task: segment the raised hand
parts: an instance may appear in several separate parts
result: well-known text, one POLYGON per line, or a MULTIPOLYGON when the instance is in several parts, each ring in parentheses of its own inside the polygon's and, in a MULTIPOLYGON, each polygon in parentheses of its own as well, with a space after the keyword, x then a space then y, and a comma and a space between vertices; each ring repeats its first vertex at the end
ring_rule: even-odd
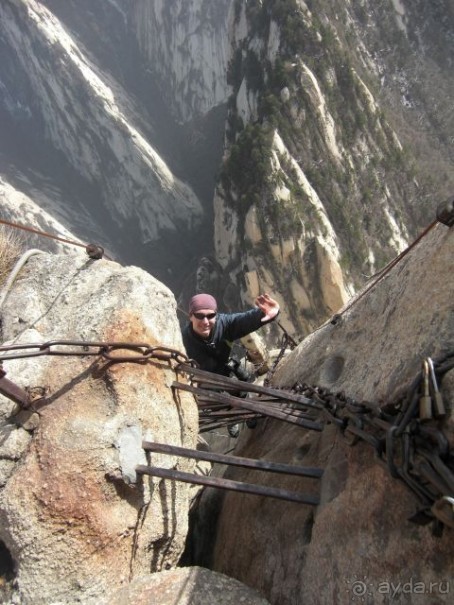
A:
POLYGON ((263 322, 269 321, 275 318, 279 312, 280 308, 276 300, 272 299, 267 293, 258 296, 255 300, 255 305, 260 308, 265 315, 261 320, 263 322))

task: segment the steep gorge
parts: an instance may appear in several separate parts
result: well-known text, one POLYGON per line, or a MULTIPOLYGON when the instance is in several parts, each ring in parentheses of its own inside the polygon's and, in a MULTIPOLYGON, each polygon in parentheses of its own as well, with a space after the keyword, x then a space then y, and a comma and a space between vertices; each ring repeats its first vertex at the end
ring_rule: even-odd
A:
MULTIPOLYGON (((137 264, 171 288, 167 289, 141 270, 72 256, 35 258, 22 274, 2 316, 5 338, 53 339, 65 336, 151 340, 181 348, 175 302, 182 306, 195 289, 210 289, 227 311, 249 305, 257 290, 269 289, 283 303, 282 323, 297 340, 311 333, 279 368, 274 380, 281 386, 291 387, 297 379, 379 403, 393 401, 397 390, 408 387, 425 355, 441 355, 453 350, 452 280, 450 272, 453 230, 440 225, 369 294, 345 309, 336 323, 325 321, 432 220, 438 201, 453 193, 453 10, 449 2, 250 0, 5 0, 0 5, 0 216, 84 241, 101 242, 122 264, 137 264)), ((31 534, 40 536, 49 520, 49 544, 69 555, 48 566, 54 552, 39 560, 52 581, 36 574, 34 540, 27 540, 22 562, 22 590, 32 603, 37 585, 54 599, 61 580, 67 593, 97 604, 103 592, 126 584, 136 554, 136 574, 177 564, 185 540, 188 500, 184 486, 168 489, 166 482, 150 483, 150 494, 132 492, 118 480, 119 437, 149 431, 162 441, 195 446, 197 432, 195 407, 188 399, 183 414, 175 407, 167 386, 174 380, 168 367, 158 381, 153 370, 141 365, 118 369, 101 380, 80 362, 81 376, 73 383, 73 364, 53 365, 38 360, 32 374, 25 361, 6 365, 10 376, 25 386, 47 383, 56 395, 34 434, 11 421, 11 410, 2 401, 2 473, 26 473, 23 461, 42 464, 42 445, 50 458, 61 453, 65 467, 55 469, 55 493, 49 499, 39 478, 35 492, 28 492, 37 519, 31 534), (86 542, 80 511, 91 532, 90 500, 71 510, 78 522, 67 529, 63 507, 77 503, 74 465, 86 468, 85 454, 94 459, 93 482, 101 506, 122 510, 107 524, 105 544, 111 560, 86 542), (152 503, 138 548, 132 530, 143 503, 152 503), (78 585, 78 550, 72 547, 80 539, 84 550, 83 582, 78 585), (68 502, 59 491, 62 475, 68 487, 68 502), (91 408, 99 393, 99 409, 108 408, 105 417, 91 408), (100 583, 92 573, 91 556, 99 566, 100 583), (99 435, 84 421, 93 414, 99 435), (56 449, 50 426, 62 441, 56 449), (120 557, 112 541, 122 538, 120 557)), ((360 581, 371 603, 383 601, 381 588, 388 582, 436 584, 438 602, 450 602, 444 591, 452 559, 451 529, 439 537, 407 520, 419 509, 404 486, 381 467, 363 442, 351 449, 335 426, 327 426, 320 437, 266 419, 254 431, 244 431, 235 452, 289 463, 320 464, 325 468, 319 510, 228 494, 223 501, 210 566, 255 587, 274 604, 352 602, 352 586, 360 581)), ((2 535, 18 561, 21 553, 22 533, 11 523, 2 535)), ((25 514, 19 498, 12 494, 4 518, 25 514)), ((443 398, 452 407, 452 370, 442 384, 443 398)), ((32 246, 62 250, 60 245, 34 238, 32 246)), ((283 481, 282 486, 306 489, 307 483, 283 481)), ((442 426, 452 443, 452 418, 442 426)), ((23 475, 7 490, 22 489, 23 475)), ((231 476, 248 480, 248 474, 238 471, 231 476)), ((426 594, 414 597, 414 603, 425 603, 426 594)), ((172 462, 177 467, 188 468, 181 459, 172 462)), ((202 530, 215 538, 212 525, 202 530)), ((190 584, 185 576, 178 590, 190 584)))
POLYGON ((449 195, 453 184, 452 158, 452 10, 446 0, 422 6, 407 2, 305 2, 298 0, 166 0, 108 1, 5 0, 1 7, 0 117, 3 133, 0 150, 4 217, 19 220, 18 199, 26 194, 36 226, 52 229, 44 210, 79 239, 100 241, 121 261, 142 266, 171 287, 184 307, 187 296, 197 288, 212 288, 228 310, 249 305, 259 289, 270 289, 285 305, 284 326, 299 338, 333 313, 369 277, 404 247, 432 217, 437 203, 449 195))
MULTIPOLYGON (((229 74, 235 94, 229 106, 228 146, 215 201, 217 212, 215 239, 218 259, 249 301, 259 289, 275 289, 286 303, 286 328, 299 336, 311 331, 345 302, 348 296, 392 257, 403 250, 436 206, 428 197, 427 167, 418 165, 407 144, 425 136, 421 124, 413 139, 402 140, 397 124, 406 108, 409 128, 414 128, 414 111, 417 107, 421 123, 426 125, 433 115, 429 99, 431 85, 422 80, 422 65, 429 66, 428 48, 439 56, 426 30, 416 42, 400 22, 412 23, 411 8, 406 6, 402 19, 388 3, 351 3, 235 2, 235 50, 229 74), (397 81, 400 85, 400 98, 396 96, 397 81), (377 46, 387 44, 386 53, 377 46)), ((442 68, 445 56, 438 74, 447 93, 440 100, 445 125, 452 131, 452 116, 449 108, 452 80, 442 68)), ((441 176, 453 158, 448 144, 444 149, 449 161, 436 166, 441 176)), ((447 18, 443 32, 447 41, 453 35, 447 18)))

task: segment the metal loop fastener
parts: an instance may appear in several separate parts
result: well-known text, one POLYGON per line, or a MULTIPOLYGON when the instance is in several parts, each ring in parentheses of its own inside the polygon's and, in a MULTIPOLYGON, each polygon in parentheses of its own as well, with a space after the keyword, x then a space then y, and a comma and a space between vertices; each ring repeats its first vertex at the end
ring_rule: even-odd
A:
POLYGON ((136 362, 148 360, 150 356, 148 344, 134 343, 135 344, 127 343, 112 343, 102 347, 99 352, 102 357, 110 361, 121 362, 136 362), (127 351, 131 354, 125 355, 121 355, 117 353, 122 351, 127 351))
POLYGON ((177 350, 168 347, 162 346, 151 347, 150 356, 157 359, 164 361, 168 361, 172 360, 179 364, 184 364, 190 362, 187 356, 177 350))

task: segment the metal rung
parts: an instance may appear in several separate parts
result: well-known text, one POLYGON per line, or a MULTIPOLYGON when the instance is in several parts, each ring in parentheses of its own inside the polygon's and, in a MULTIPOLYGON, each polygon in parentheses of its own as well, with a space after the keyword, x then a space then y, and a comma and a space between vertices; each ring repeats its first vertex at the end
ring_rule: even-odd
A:
POLYGON ((9 399, 18 404, 23 408, 28 408, 30 405, 30 398, 27 392, 15 384, 5 377, 5 372, 2 370, 0 370, 0 393, 9 399))
POLYGON ((282 463, 277 463, 269 461, 253 459, 197 450, 170 445, 145 441, 142 444, 143 449, 147 451, 156 452, 213 462, 229 465, 255 469, 265 471, 291 475, 306 476, 306 477, 319 478, 323 475, 323 469, 311 467, 294 466, 282 463))
POLYGON ((255 401, 216 392, 211 393, 205 390, 197 388, 187 384, 178 382, 173 382, 172 387, 187 391, 196 395, 201 394, 205 399, 236 407, 242 408, 297 425, 312 430, 323 431, 324 425, 323 423, 313 421, 287 414, 279 410, 272 409, 266 405, 258 403, 255 401))
POLYGON ((319 409, 323 409, 323 405, 315 401, 304 396, 289 392, 285 390, 275 389, 251 383, 240 381, 224 376, 205 371, 187 364, 180 364, 178 367, 179 370, 189 374, 195 382, 202 382, 210 384, 214 388, 218 387, 230 388, 236 391, 242 391, 268 395, 272 396, 278 399, 295 402, 310 408, 319 409))
POLYGON ((222 489, 275 498, 299 503, 312 505, 316 506, 320 503, 319 498, 311 495, 298 493, 283 489, 277 488, 273 488, 215 477, 210 477, 202 475, 197 475, 185 472, 157 467, 152 466, 138 465, 135 470, 138 474, 142 474, 194 484, 197 484, 222 489))

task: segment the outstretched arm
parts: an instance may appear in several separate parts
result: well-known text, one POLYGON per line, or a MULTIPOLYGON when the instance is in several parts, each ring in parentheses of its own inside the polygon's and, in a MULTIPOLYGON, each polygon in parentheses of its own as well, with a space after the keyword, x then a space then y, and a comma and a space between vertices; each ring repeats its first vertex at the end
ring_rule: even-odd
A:
POLYGON ((264 322, 270 321, 276 317, 279 312, 280 308, 278 302, 265 293, 265 294, 258 296, 255 301, 255 305, 260 308, 265 315, 260 321, 264 322))
POLYGON ((218 314, 218 317, 216 326, 217 332, 222 332, 222 338, 232 341, 247 335, 259 329, 262 325, 275 319, 279 312, 280 308, 278 303, 267 294, 259 295, 255 300, 256 307, 244 312, 229 314, 218 314))

